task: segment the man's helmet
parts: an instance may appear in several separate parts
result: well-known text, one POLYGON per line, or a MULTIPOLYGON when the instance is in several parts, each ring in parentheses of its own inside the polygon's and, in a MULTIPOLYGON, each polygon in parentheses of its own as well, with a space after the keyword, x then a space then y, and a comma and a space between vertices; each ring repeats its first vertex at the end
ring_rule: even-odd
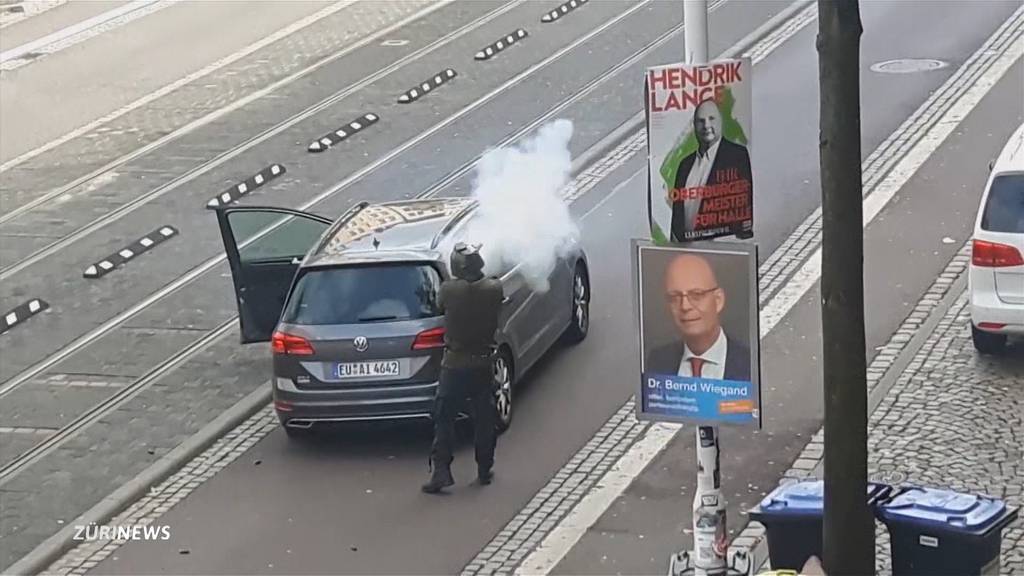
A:
POLYGON ((451 273, 454 277, 469 281, 477 281, 483 278, 484 261, 479 252, 480 245, 474 245, 459 242, 455 246, 451 255, 450 262, 451 273))

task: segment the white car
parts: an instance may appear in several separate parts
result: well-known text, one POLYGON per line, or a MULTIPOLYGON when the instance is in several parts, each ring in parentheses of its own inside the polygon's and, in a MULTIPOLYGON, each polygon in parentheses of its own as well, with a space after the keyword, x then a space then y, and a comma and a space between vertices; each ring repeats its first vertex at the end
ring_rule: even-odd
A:
POLYGON ((969 278, 970 307, 973 344, 978 351, 985 354, 998 354, 1005 348, 1009 336, 1024 336, 1024 124, 1022 124, 1006 144, 999 157, 991 166, 991 171, 979 209, 974 230, 969 278))

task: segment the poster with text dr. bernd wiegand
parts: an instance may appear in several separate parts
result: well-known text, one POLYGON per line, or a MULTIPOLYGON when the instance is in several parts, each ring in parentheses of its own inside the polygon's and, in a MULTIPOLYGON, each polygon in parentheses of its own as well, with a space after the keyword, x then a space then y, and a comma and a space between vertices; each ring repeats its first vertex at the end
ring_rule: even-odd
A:
POLYGON ((704 240, 731 235, 748 236, 753 230, 753 182, 751 164, 751 63, 749 58, 716 61, 702 65, 670 64, 647 69, 645 81, 649 184, 649 212, 652 237, 656 242, 704 240))
POLYGON ((687 422, 707 425, 728 424, 759 427, 761 423, 760 364, 757 271, 757 250, 754 244, 731 242, 698 242, 682 246, 656 245, 648 241, 634 240, 632 245, 640 350, 640 377, 637 399, 638 418, 658 421, 687 422))

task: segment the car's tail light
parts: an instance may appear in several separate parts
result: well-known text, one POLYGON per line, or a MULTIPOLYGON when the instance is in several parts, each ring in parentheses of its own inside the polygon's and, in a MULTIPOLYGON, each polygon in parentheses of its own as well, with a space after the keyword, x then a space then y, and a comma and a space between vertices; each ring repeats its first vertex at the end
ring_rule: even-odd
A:
POLYGON ((278 400, 274 402, 275 411, 282 412, 293 412, 293 406, 290 402, 278 400))
POLYGON ((304 356, 313 355, 314 351, 309 341, 304 338, 278 331, 273 334, 271 342, 272 352, 275 354, 282 354, 304 356))
POLYGON ((987 330, 991 330, 995 331, 1003 329, 1007 324, 1005 323, 985 322, 981 322, 977 325, 979 329, 987 330))
POLYGON ((1004 244, 974 239, 972 246, 972 262, 975 266, 986 267, 1003 267, 1020 266, 1024 265, 1024 257, 1016 247, 1004 244))
POLYGON ((444 346, 444 339, 445 329, 442 327, 422 331, 416 336, 412 346, 414 350, 437 348, 444 346))

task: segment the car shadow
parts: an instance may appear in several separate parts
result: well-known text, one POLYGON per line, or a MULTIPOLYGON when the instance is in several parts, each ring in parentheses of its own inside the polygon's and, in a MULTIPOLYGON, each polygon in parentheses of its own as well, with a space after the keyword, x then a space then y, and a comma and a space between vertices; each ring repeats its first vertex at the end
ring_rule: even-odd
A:
POLYGON ((419 454, 428 454, 433 434, 431 421, 425 420, 381 422, 321 423, 308 430, 304 430, 295 438, 289 439, 290 447, 297 453, 320 457, 327 456, 377 456, 384 455, 404 458, 419 454))

